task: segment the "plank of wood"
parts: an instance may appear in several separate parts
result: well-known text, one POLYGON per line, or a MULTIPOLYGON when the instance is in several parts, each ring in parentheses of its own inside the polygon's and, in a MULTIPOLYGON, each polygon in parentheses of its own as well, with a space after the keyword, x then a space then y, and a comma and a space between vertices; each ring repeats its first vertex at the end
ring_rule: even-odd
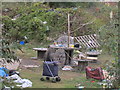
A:
POLYGON ((40 51, 47 51, 47 48, 33 48, 33 50, 40 51))
POLYGON ((83 41, 80 38, 80 37, 75 38, 78 40, 78 42, 80 41, 80 43, 82 43, 82 45, 86 46, 86 44, 83 43, 83 41), (77 38, 78 38, 78 39, 77 38))
POLYGON ((97 40, 96 40, 94 36, 90 35, 92 39, 93 39, 96 43, 99 47, 100 45, 97 40))
POLYGON ((77 41, 86 47, 99 47, 100 45, 96 39, 96 34, 90 34, 92 35, 87 35, 76 37, 75 38, 77 41), (91 43, 88 42, 91 41, 91 43))
POLYGON ((86 35, 84 36, 87 41, 87 42, 90 47, 94 47, 95 46, 91 43, 88 42, 91 41, 89 37, 88 39, 88 35, 86 35))
POLYGON ((87 57, 87 59, 93 60, 97 60, 99 58, 97 57, 87 57))
POLYGON ((98 46, 94 40, 94 38, 93 40, 89 34, 88 37, 91 41, 92 41, 94 45, 92 46, 97 47, 98 47, 98 46))
POLYGON ((81 60, 77 60, 77 61, 86 62, 90 62, 94 60, 83 59, 79 59, 81 60))
POLYGON ((85 38, 86 37, 81 36, 80 38, 82 39, 87 46, 88 47, 90 47, 85 38))
POLYGON ((90 39, 88 40, 92 42, 90 43, 92 47, 96 47, 95 43, 93 39, 91 39, 90 35, 87 35, 87 38, 90 39))

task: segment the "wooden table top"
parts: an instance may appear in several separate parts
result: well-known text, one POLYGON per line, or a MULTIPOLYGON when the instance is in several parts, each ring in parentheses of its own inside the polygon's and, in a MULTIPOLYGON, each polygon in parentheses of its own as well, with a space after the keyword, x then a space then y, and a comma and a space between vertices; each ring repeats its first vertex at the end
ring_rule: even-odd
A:
POLYGON ((33 48, 33 50, 40 51, 47 51, 47 48, 33 48))
POLYGON ((89 62, 94 60, 82 59, 76 59, 75 61, 85 62, 89 62))
POLYGON ((68 47, 63 47, 52 45, 50 45, 51 48, 62 49, 68 50, 72 50, 77 49, 75 50, 80 50, 81 48, 68 47))
POLYGON ((90 52, 86 52, 87 55, 98 55, 102 53, 96 51, 92 51, 90 52))
POLYGON ((94 60, 77 60, 81 62, 87 62, 92 61, 94 60))

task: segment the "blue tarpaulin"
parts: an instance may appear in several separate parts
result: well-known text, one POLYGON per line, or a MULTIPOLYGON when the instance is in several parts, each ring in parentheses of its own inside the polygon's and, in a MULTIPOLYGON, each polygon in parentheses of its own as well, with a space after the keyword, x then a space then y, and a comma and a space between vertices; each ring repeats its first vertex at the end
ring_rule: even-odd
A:
POLYGON ((24 41, 20 41, 20 45, 24 45, 26 43, 24 41))
POLYGON ((5 71, 1 70, 0 71, 0 77, 5 77, 6 75, 5 71))
POLYGON ((7 77, 9 75, 5 72, 9 70, 3 67, 1 67, 0 70, 0 77, 7 77))

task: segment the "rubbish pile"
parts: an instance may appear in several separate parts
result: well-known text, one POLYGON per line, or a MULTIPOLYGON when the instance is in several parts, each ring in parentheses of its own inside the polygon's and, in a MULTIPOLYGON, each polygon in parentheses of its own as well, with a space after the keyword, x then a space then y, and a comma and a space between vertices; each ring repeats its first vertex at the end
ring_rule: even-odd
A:
POLYGON ((79 59, 86 59, 86 55, 84 53, 80 52, 79 53, 79 57, 78 55, 79 59))
POLYGON ((97 84, 102 86, 102 88, 112 88, 113 85, 111 81, 109 80, 103 80, 102 82, 98 82, 97 84))
POLYGON ((74 86, 78 88, 78 90, 81 90, 86 87, 81 85, 82 84, 76 84, 78 85, 74 86))
POLYGON ((113 85, 112 80, 116 79, 115 78, 114 76, 110 76, 109 72, 106 71, 108 70, 103 70, 102 69, 103 73, 105 79, 101 82, 98 82, 98 84, 102 86, 104 88, 112 88, 113 85))
MULTIPOLYGON (((0 75, 2 82, 4 82, 4 78, 8 83, 10 82, 11 83, 12 82, 18 85, 15 86, 23 88, 32 87, 32 82, 31 81, 27 79, 23 79, 19 76, 19 72, 15 70, 8 70, 8 69, 4 67, 0 67, 0 75)), ((6 85, 4 85, 4 88, 6 88, 6 85)))
POLYGON ((116 78, 112 75, 111 77, 110 74, 107 70, 103 70, 103 74, 106 80, 111 80, 109 79, 114 80, 116 78))
POLYGON ((67 65, 63 67, 62 70, 67 71, 69 71, 73 69, 71 66, 67 65))
MULTIPOLYGON (((111 76, 108 74, 110 73, 105 70, 101 70, 103 69, 99 67, 97 68, 92 68, 88 66, 86 68, 86 77, 87 79, 91 78, 96 79, 101 81, 97 83, 103 87, 101 88, 112 88, 113 84, 112 85, 112 80, 116 79, 113 77, 115 76, 111 76)), ((94 82, 93 80, 92 83, 94 82)))
POLYGON ((31 68, 35 67, 39 67, 41 65, 37 66, 39 65, 22 65, 27 68, 30 67, 31 68))
POLYGON ((23 59, 19 59, 19 61, 13 61, 12 59, 12 63, 8 63, 7 61, 3 61, 5 60, 0 58, 0 67, 4 67, 8 69, 9 70, 17 70, 20 65, 20 64, 22 60, 23 59), (14 67, 13 68, 13 66, 14 66, 14 67))
POLYGON ((9 80, 15 80, 13 82, 18 84, 16 86, 24 88, 31 87, 32 87, 32 82, 31 81, 27 79, 23 79, 19 76, 17 74, 13 74, 15 75, 9 76, 6 78, 9 80))

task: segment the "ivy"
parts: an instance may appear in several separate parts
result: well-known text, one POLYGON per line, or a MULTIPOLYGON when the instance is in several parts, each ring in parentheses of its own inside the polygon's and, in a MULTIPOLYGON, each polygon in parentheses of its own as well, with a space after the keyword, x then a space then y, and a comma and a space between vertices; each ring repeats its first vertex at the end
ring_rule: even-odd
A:
POLYGON ((110 61, 109 65, 106 66, 106 68, 110 75, 115 77, 115 79, 110 81, 113 83, 113 87, 115 88, 119 88, 120 80, 120 75, 119 77, 120 73, 120 68, 119 70, 120 66, 118 56, 118 27, 117 27, 114 25, 118 23, 118 20, 115 18, 113 18, 110 22, 103 27, 101 28, 100 33, 100 37, 102 44, 102 48, 106 50, 107 52, 115 57, 114 60, 110 61))

